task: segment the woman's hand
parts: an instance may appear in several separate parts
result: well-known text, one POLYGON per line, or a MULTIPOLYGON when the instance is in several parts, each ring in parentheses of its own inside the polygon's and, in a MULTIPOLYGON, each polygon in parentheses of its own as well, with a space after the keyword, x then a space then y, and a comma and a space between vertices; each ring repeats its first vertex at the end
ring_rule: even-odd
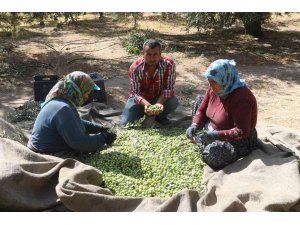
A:
POLYGON ((103 132, 104 136, 105 136, 105 140, 107 145, 111 145, 115 140, 117 136, 115 133, 109 132, 103 132))
POLYGON ((187 128, 186 133, 187 138, 191 139, 192 141, 194 136, 195 136, 196 132, 198 129, 199 128, 198 125, 194 124, 193 124, 187 128))
POLYGON ((211 144, 213 142, 218 139, 218 137, 217 132, 213 131, 206 131, 208 132, 198 135, 197 136, 195 139, 196 142, 200 141, 200 140, 206 144, 207 146, 207 144, 211 144))

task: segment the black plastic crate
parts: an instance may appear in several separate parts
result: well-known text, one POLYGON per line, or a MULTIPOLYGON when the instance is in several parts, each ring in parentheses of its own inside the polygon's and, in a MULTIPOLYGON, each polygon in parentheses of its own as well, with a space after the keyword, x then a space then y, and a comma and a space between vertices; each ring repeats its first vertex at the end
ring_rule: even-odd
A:
POLYGON ((91 100, 90 101, 98 102, 102 102, 106 103, 107 102, 107 98, 105 88, 104 81, 102 77, 99 73, 95 72, 89 74, 91 78, 92 78, 95 83, 101 90, 97 91, 95 89, 91 100))
POLYGON ((32 78, 34 78, 33 87, 34 85, 34 100, 37 101, 44 101, 47 95, 54 85, 58 82, 59 78, 59 76, 57 75, 36 75, 32 78))

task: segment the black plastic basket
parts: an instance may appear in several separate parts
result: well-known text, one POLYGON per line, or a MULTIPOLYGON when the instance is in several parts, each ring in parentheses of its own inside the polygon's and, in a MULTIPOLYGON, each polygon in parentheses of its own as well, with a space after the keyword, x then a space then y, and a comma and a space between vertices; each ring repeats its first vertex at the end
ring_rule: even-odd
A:
POLYGON ((34 85, 34 100, 37 101, 44 101, 47 95, 54 85, 58 82, 59 78, 59 76, 57 75, 36 75, 32 78, 34 78, 33 87, 34 85))
POLYGON ((89 74, 90 76, 98 87, 101 89, 98 91, 95 90, 92 97, 91 101, 98 102, 102 102, 106 103, 107 99, 105 88, 104 81, 101 75, 97 72, 94 72, 89 74))

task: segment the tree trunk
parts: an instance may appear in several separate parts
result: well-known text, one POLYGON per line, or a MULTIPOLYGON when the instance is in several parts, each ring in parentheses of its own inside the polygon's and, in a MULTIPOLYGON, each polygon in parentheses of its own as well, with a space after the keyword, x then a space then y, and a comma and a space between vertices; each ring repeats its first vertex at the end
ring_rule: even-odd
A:
POLYGON ((104 13, 103 12, 99 12, 99 19, 103 18, 104 17, 104 13))
POLYGON ((17 13, 11 13, 10 24, 11 22, 11 28, 12 26, 11 30, 11 34, 12 38, 18 37, 17 36, 17 13))
POLYGON ((197 25, 197 31, 199 34, 200 30, 200 22, 198 20, 197 25))
POLYGON ((134 17, 134 29, 136 29, 138 25, 137 18, 136 16, 132 16, 134 17))
POLYGON ((262 37, 263 35, 262 29, 261 26, 261 21, 255 21, 245 24, 244 25, 245 29, 245 33, 248 34, 249 34, 255 37, 262 37))
POLYGON ((73 24, 75 24, 75 20, 72 14, 70 14, 70 17, 73 24))

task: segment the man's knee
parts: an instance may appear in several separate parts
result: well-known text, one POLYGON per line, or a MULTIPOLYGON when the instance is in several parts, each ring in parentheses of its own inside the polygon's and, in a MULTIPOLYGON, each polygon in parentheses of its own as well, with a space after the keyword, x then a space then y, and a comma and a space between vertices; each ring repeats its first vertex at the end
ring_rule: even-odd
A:
POLYGON ((138 119, 142 117, 144 114, 143 106, 142 106, 138 104, 132 104, 130 105, 126 105, 122 113, 121 118, 120 125, 126 125, 128 123, 138 119))
POLYGON ((167 110, 171 112, 173 111, 178 107, 179 103, 179 102, 176 96, 171 97, 173 98, 168 99, 165 103, 164 107, 167 109, 169 109, 167 110))

